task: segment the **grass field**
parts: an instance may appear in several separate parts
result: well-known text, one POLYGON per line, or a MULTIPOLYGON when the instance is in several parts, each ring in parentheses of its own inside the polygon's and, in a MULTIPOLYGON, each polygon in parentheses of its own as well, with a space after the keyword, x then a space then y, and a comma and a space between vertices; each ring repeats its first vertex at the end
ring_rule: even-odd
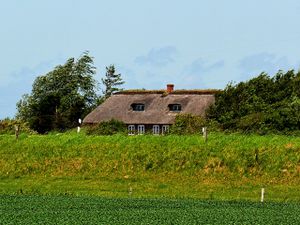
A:
POLYGON ((299 224, 300 205, 292 203, 254 203, 252 202, 204 201, 188 199, 176 199, 172 200, 168 199, 114 199, 93 197, 47 196, 5 196, 0 196, 0 216, 1 224, 265 224, 299 224))
POLYGON ((266 187, 266 201, 293 201, 300 202, 300 137, 270 135, 266 136, 214 133, 210 134, 206 144, 201 136, 124 136, 120 135, 108 136, 87 136, 83 133, 79 135, 73 132, 62 134, 36 135, 22 134, 17 142, 12 135, 0 135, 0 194, 35 194, 33 195, 63 194, 83 196, 124 197, 142 197, 193 198, 221 200, 246 200, 259 201, 261 188, 266 187))

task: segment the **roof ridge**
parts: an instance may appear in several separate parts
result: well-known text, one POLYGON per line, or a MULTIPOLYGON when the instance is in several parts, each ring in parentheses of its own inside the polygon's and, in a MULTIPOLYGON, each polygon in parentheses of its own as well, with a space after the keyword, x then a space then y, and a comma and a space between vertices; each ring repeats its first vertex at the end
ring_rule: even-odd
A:
POLYGON ((123 94, 127 95, 142 94, 161 94, 165 95, 176 94, 215 94, 221 91, 220 89, 188 89, 190 90, 184 89, 178 89, 173 91, 169 93, 165 90, 154 90, 136 89, 128 89, 130 90, 125 90, 115 93, 116 95, 123 94))

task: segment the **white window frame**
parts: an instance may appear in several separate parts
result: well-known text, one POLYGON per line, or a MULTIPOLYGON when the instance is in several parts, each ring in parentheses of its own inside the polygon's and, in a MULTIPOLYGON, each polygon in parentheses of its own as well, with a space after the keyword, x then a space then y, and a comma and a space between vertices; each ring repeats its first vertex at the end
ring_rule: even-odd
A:
POLYGON ((144 105, 142 104, 138 104, 136 107, 137 110, 135 111, 144 111, 144 105))
POLYGON ((166 134, 169 133, 169 125, 163 125, 162 128, 162 134, 166 134))
POLYGON ((145 111, 145 104, 139 103, 133 103, 131 106, 133 111, 139 112, 144 111, 145 111))
POLYGON ((160 133, 160 126, 158 125, 153 125, 153 126, 152 130, 154 135, 159 135, 160 133))
POLYGON ((128 135, 135 135, 135 125, 128 125, 128 135))
POLYGON ((182 107, 181 104, 170 104, 169 106, 169 110, 173 112, 181 112, 182 111, 182 107))
POLYGON ((181 105, 179 104, 174 104, 172 107, 172 111, 177 112, 181 111, 181 105))
POLYGON ((145 125, 138 125, 137 130, 138 134, 140 135, 145 134, 145 125))

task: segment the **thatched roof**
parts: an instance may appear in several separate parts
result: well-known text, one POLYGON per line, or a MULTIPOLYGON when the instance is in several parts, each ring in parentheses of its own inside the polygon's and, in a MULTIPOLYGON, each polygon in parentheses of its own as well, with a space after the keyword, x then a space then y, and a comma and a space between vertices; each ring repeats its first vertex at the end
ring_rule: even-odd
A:
POLYGON ((167 94, 165 90, 159 91, 148 91, 132 90, 130 91, 124 91, 115 94, 109 98, 102 104, 84 118, 83 123, 87 124, 96 123, 113 119, 116 119, 122 121, 127 124, 173 124, 175 117, 178 113, 170 111, 168 106, 171 104, 181 104, 182 109, 180 113, 190 113, 196 115, 204 115, 206 109, 215 101, 214 94, 218 91, 214 90, 177 90, 167 94), (145 105, 145 111, 133 111, 131 106, 135 103, 145 105))
MULTIPOLYGON (((165 90, 149 90, 137 89, 134 89, 130 90, 126 90, 119 92, 115 93, 115 95, 122 94, 128 95, 139 94, 160 94, 165 95, 170 94, 165 90)), ((192 90, 178 89, 179 90, 174 90, 170 93, 173 94, 215 94, 219 92, 220 92, 220 90, 212 89, 196 89, 192 90)))

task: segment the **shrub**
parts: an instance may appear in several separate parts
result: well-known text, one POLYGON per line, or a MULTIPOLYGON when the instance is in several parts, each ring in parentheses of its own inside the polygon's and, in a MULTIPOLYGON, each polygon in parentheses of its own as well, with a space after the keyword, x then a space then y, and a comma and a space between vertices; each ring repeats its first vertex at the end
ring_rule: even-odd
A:
POLYGON ((102 122, 97 125, 87 126, 86 129, 86 133, 89 135, 111 135, 119 133, 125 133, 126 131, 126 124, 121 121, 116 120, 114 119, 109 120, 111 121, 106 121, 102 122))
POLYGON ((185 134, 196 134, 202 132, 202 127, 205 126, 205 120, 203 117, 190 114, 178 114, 175 119, 175 123, 172 125, 171 129, 171 133, 176 134, 182 135, 185 134))
POLYGON ((19 126, 19 128, 20 132, 24 132, 30 134, 37 133, 35 132, 29 128, 28 124, 20 121, 19 120, 15 120, 7 118, 6 118, 2 120, 0 120, 0 134, 14 134, 15 132, 15 126, 19 126))
POLYGON ((241 117, 237 122, 237 128, 242 130, 245 131, 251 131, 258 130, 263 126, 265 117, 263 113, 254 113, 241 117))

